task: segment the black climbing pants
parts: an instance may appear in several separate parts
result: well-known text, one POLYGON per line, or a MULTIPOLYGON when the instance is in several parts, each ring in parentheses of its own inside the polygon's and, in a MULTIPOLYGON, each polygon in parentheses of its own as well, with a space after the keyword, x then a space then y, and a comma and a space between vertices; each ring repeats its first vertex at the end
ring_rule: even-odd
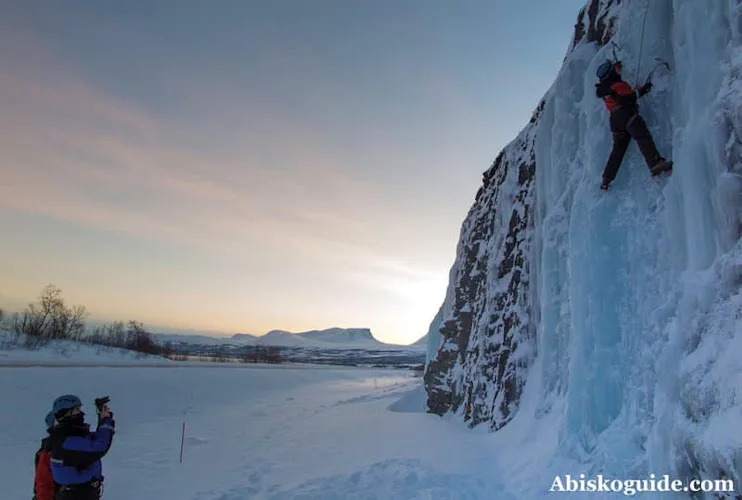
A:
POLYGON ((102 486, 100 482, 94 481, 96 482, 79 485, 58 485, 55 492, 54 500, 98 500, 101 498, 102 486))
POLYGON ((603 173, 603 180, 610 182, 615 178, 632 138, 635 139, 650 171, 662 158, 644 121, 636 109, 619 107, 612 112, 610 118, 610 126, 613 137, 613 147, 603 173))

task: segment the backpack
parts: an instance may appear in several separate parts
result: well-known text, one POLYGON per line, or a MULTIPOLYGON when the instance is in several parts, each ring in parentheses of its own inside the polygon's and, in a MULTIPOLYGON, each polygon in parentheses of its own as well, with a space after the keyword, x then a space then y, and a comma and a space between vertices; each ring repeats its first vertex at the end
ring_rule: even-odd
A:
MULTIPOLYGON (((51 457, 51 443, 49 438, 44 438, 41 443, 40 447, 35 454, 34 461, 34 478, 33 495, 32 500, 38 500, 38 493, 36 485, 39 480, 38 473, 38 467, 42 457, 45 454, 51 457)), ((50 468, 45 478, 47 484, 51 483, 53 484, 53 480, 51 474, 51 470, 50 468)), ((56 485, 52 485, 54 489, 56 489, 56 485)))

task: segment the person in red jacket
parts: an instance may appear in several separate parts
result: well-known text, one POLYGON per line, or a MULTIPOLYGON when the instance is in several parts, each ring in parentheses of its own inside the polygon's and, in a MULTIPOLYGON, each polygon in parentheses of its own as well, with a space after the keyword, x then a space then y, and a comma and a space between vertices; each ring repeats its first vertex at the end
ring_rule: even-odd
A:
POLYGON ((54 413, 49 412, 45 419, 48 435, 42 440, 40 449, 36 452, 35 459, 35 468, 34 491, 33 500, 54 500, 55 488, 55 483, 53 479, 51 467, 51 443, 49 435, 55 423, 54 413))
POLYGON ((602 99, 610 114, 610 126, 613 137, 613 147, 602 175, 601 189, 606 190, 615 177, 632 138, 636 140, 640 150, 653 177, 661 173, 672 169, 672 162, 668 161, 660 155, 646 124, 638 112, 638 98, 647 94, 652 88, 651 80, 635 90, 621 78, 621 62, 607 61, 599 66, 596 75, 600 81, 596 84, 596 96, 602 99))

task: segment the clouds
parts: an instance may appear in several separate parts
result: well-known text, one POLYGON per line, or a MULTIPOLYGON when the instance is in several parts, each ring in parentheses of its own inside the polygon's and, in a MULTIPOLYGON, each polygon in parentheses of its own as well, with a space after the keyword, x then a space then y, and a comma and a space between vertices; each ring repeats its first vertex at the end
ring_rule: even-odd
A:
MULTIPOLYGON (((321 207, 342 209, 351 198, 361 203, 370 196, 337 168, 328 164, 317 150, 303 156, 300 168, 284 169, 251 163, 249 148, 222 151, 208 156, 188 144, 188 133, 174 124, 159 121, 134 105, 106 97, 68 75, 58 73, 42 81, 21 73, 4 73, 0 78, 0 104, 7 112, 0 115, 0 146, 4 152, 0 164, 4 174, 0 190, 0 207, 31 212, 149 237, 184 238, 188 244, 194 231, 209 236, 211 240, 232 237, 259 237, 264 240, 280 234, 294 234, 306 227, 330 227, 342 219, 327 212, 318 220, 321 207), (320 200, 333 198, 329 204, 320 200)), ((275 131, 277 141, 298 143, 285 135, 275 131)))
POLYGON ((79 299, 94 310, 147 311, 153 322, 188 327, 184 322, 232 330, 322 328, 343 322, 374 329, 381 338, 416 339, 425 331, 445 292, 447 272, 455 252, 456 235, 481 180, 481 174, 518 124, 526 122, 539 96, 521 95, 522 73, 506 66, 512 60, 526 60, 518 42, 518 30, 493 28, 494 15, 503 10, 476 2, 463 7, 460 4, 427 1, 355 4, 331 1, 313 5, 232 2, 215 9, 200 2, 184 2, 176 11, 163 4, 121 3, 121 4, 76 0, 63 6, 34 6, 34 1, 6 7, 0 20, 0 221, 11 221, 7 237, 18 241, 1 257, 16 263, 15 284, 32 275, 55 274, 74 283, 58 282, 64 289, 74 285, 79 299), (53 230, 49 221, 62 221, 79 240, 66 242, 64 254, 54 238, 74 238, 53 230), (501 44, 512 57, 497 56, 501 44), (86 273, 84 281, 66 268, 86 273), (116 297, 105 291, 116 282, 116 297))
MULTIPOLYGON (((196 248, 226 262, 218 271, 210 260, 200 263, 214 272, 243 273, 243 286, 232 275, 229 285, 214 289, 215 276, 185 278, 194 271, 182 267, 183 278, 176 278, 175 269, 158 266, 171 280, 172 291, 164 282, 154 288, 164 294, 159 317, 152 307, 153 293, 101 295, 95 286, 105 286, 103 277, 90 278, 87 291, 72 287, 94 311, 131 309, 131 316, 182 326, 197 324, 217 328, 252 329, 261 326, 320 327, 341 320, 366 326, 387 300, 418 304, 420 296, 410 290, 428 278, 430 271, 394 275, 406 265, 393 263, 399 228, 384 228, 382 224, 411 220, 386 203, 379 186, 355 177, 338 153, 325 150, 307 125, 283 122, 279 116, 257 125, 248 119, 227 121, 232 128, 229 140, 191 141, 201 126, 205 130, 220 128, 216 116, 184 125, 164 118, 137 103, 113 97, 90 85, 81 75, 66 72, 62 63, 30 69, 25 62, 0 75, 0 105, 5 111, 0 117, 0 171, 0 210, 49 217, 94 230, 117 232, 139 241, 160 241, 185 248, 196 248), (278 309, 267 306, 257 295, 290 300, 278 309), (217 311, 219 318, 200 318, 177 311, 217 311), (289 261, 292 282, 279 277, 289 261), (267 150, 277 151, 270 164, 263 154, 267 150), (211 301, 221 304, 218 308, 197 306, 211 301), (106 306, 105 298, 118 300, 116 307, 106 306), (267 274, 255 275, 255 266, 262 266, 267 274), (179 283, 188 283, 190 288, 175 290, 179 283), (249 325, 235 324, 247 315, 249 325), (268 318, 286 323, 268 325, 268 318), (341 313, 334 305, 345 302, 341 313), (251 128, 262 127, 257 136, 251 128)), ((141 275, 140 282, 155 280, 145 254, 133 243, 125 259, 111 260, 109 279, 122 283, 123 274, 141 275)), ((53 247, 47 252, 62 265, 76 256, 55 254, 53 247)), ((391 317, 382 328, 381 337, 396 321, 391 317)), ((91 239, 86 243, 95 248, 99 240, 91 239)))

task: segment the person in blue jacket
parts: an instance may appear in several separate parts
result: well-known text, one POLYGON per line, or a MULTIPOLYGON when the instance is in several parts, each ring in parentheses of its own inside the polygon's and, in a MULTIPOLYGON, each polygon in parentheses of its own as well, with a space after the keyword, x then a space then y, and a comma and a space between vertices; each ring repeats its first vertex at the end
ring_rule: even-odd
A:
POLYGON ((90 426, 85 423, 81 400, 75 395, 62 395, 53 402, 53 412, 57 423, 50 431, 51 451, 51 466, 53 478, 56 485, 55 500, 100 500, 103 479, 101 458, 107 454, 111 445, 115 431, 115 421, 106 404, 98 410, 98 424, 95 432, 90 432, 90 426))

